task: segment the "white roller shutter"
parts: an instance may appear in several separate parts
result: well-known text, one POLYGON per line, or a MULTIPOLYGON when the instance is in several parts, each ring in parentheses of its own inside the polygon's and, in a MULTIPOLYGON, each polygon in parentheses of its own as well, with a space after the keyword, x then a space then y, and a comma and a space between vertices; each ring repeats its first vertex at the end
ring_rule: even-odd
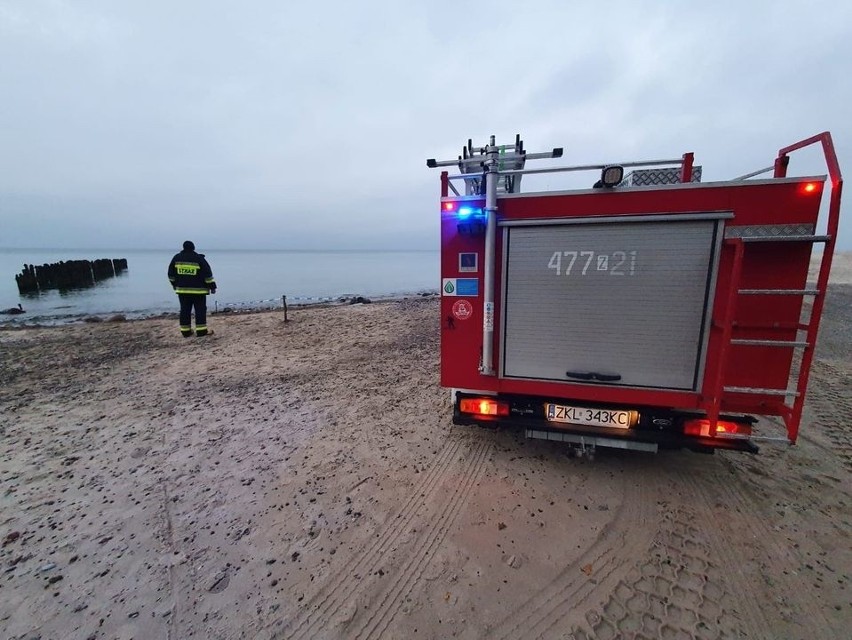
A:
POLYGON ((684 390, 697 389, 714 264, 718 220, 709 219, 672 221, 655 218, 650 221, 616 221, 576 224, 507 227, 505 236, 507 250, 504 265, 504 299, 502 376, 555 381, 587 381, 591 383, 684 390))

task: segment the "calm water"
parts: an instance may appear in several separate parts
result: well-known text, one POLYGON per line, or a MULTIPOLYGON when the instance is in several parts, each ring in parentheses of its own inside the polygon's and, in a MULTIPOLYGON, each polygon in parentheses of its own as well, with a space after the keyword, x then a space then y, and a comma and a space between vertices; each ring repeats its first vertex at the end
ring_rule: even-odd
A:
MULTIPOLYGON (((60 250, 20 250, 0 249, 0 310, 22 304, 27 313, 16 316, 0 315, 0 321, 54 323, 70 321, 86 315, 104 315, 123 313, 130 318, 177 310, 177 301, 165 274, 168 264, 175 251, 103 250, 74 251, 60 250), (127 258, 128 272, 87 289, 61 292, 53 290, 35 295, 19 295, 14 276, 21 272, 24 263, 39 265, 68 259, 127 258)), ((369 252, 216 251, 205 252, 218 284, 217 294, 208 298, 208 308, 231 306, 279 306, 283 294, 290 303, 314 302, 349 295, 381 297, 436 291, 440 285, 438 251, 369 252)))

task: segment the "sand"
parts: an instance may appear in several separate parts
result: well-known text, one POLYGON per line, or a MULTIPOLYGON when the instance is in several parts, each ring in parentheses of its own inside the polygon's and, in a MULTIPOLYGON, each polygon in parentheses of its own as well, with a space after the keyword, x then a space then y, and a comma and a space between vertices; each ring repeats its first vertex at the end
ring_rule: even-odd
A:
MULTIPOLYGON (((291 310, 287 324, 280 312, 216 316, 210 323, 217 335, 204 339, 181 339, 175 318, 0 331, 0 567, 0 629, 2 638, 576 638, 847 638, 852 618, 850 523, 852 516, 852 285, 835 279, 830 292, 799 446, 765 445, 760 454, 664 452, 655 455, 599 449, 594 460, 573 458, 562 444, 530 441, 513 432, 452 427, 448 392, 438 387, 438 299, 420 298, 376 304, 291 310)), ((835 272, 850 273, 848 257, 835 272)))

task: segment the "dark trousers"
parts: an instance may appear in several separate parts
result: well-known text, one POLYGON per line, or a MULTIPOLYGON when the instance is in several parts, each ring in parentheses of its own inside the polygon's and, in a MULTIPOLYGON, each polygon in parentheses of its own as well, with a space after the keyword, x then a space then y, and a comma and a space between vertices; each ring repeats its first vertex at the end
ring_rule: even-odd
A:
POLYGON ((182 294, 178 294, 180 305, 180 329, 182 334, 186 337, 192 335, 192 327, 191 322, 193 307, 195 313, 196 335, 207 335, 206 316, 206 295, 182 294))

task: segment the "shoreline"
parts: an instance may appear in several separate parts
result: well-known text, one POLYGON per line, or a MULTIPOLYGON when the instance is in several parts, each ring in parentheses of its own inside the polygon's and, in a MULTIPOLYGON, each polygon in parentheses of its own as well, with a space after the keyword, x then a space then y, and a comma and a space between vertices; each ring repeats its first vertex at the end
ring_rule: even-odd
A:
MULTIPOLYGON (((0 330, 7 330, 72 326, 84 323, 117 322, 130 322, 177 317, 178 311, 176 307, 174 311, 118 311, 45 316, 44 314, 27 318, 26 313, 8 316, 0 316, 0 330)), ((430 298, 439 296, 439 291, 435 289, 408 293, 382 295, 370 297, 351 294, 331 297, 315 298, 315 302, 303 302, 308 298, 302 297, 295 298, 296 302, 287 301, 287 309, 320 308, 343 306, 354 304, 352 300, 363 299, 370 303, 384 303, 415 298, 430 298)), ((261 301, 253 301, 242 303, 228 303, 219 308, 208 306, 208 316, 234 315, 278 311, 283 311, 280 300, 270 299, 261 301), (258 303, 277 302, 279 306, 263 306, 258 303)))

